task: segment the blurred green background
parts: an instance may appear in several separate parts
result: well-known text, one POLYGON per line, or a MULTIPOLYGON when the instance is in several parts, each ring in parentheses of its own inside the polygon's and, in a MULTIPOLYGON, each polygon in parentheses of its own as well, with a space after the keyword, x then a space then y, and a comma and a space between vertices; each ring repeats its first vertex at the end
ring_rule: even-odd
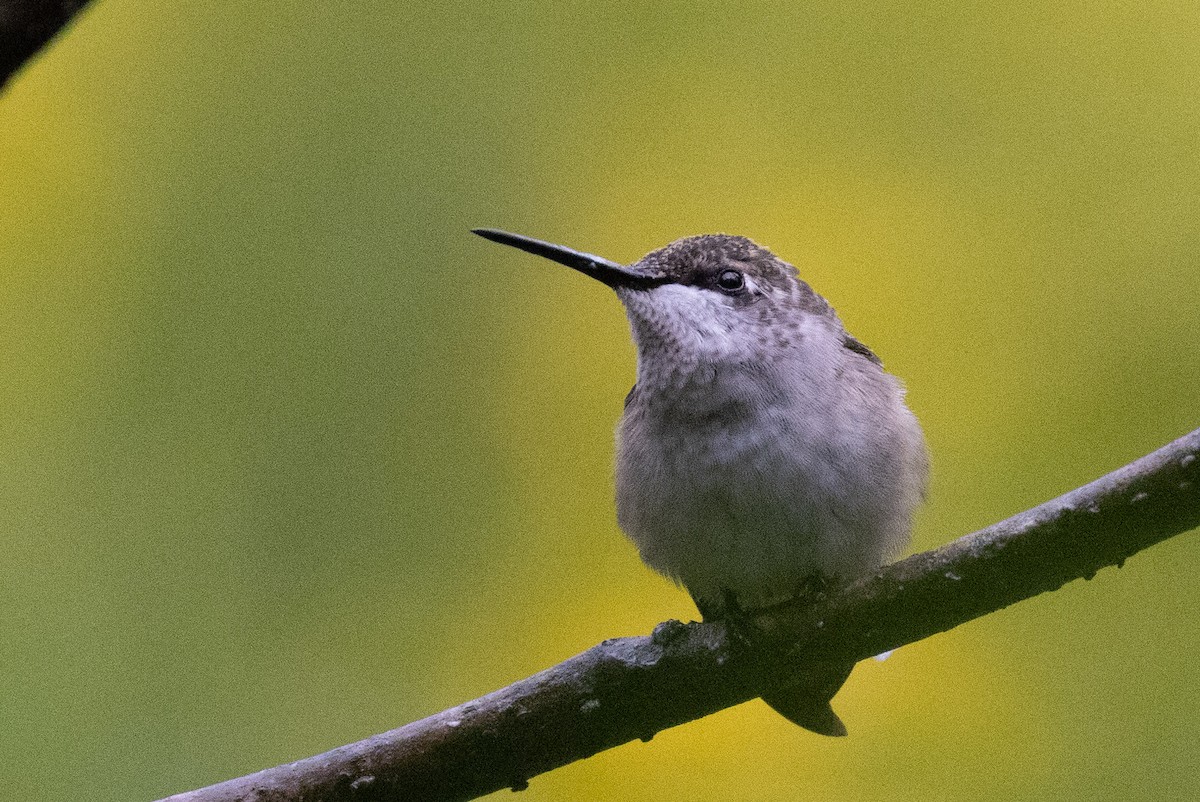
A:
MULTIPOLYGON (((11 799, 147 800, 301 757, 422 717, 505 685, 613 636, 646 633, 662 618, 695 616, 687 596, 643 568, 613 521, 610 435, 633 374, 633 352, 617 300, 581 276, 469 236, 470 226, 500 226, 628 261, 678 236, 719 230, 750 235, 792 262, 906 383, 930 441, 936 474, 913 546, 924 550, 1072 488, 1200 425, 1200 6, 1194 3, 712 4, 221 4, 162 5, 102 0, 0 97, 0 786, 11 799)), ((750 703, 537 778, 521 799, 1158 799, 1199 797, 1200 544, 1192 533, 1152 549, 1127 565, 861 666, 837 701, 852 737, 821 740, 750 703)))

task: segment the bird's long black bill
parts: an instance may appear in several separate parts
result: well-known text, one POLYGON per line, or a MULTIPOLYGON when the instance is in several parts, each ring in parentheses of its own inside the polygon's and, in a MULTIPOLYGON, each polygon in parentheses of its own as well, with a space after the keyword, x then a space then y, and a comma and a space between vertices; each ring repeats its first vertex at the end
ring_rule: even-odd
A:
POLYGON ((659 279, 642 273, 602 257, 532 238, 495 229, 478 228, 471 231, 488 240, 513 247, 551 260, 567 266, 594 278, 611 287, 623 287, 645 289, 664 283, 659 279))

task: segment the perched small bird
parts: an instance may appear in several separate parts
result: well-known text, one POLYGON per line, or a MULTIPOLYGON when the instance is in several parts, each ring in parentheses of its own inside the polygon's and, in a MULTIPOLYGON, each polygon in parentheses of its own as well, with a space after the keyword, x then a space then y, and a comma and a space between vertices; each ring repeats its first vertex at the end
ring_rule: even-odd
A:
MULTIPOLYGON (((625 307, 637 349, 637 375, 617 431, 616 486, 618 523, 649 566, 686 587, 705 619, 719 619, 787 600, 817 582, 852 578, 880 566, 907 544, 914 510, 924 496, 928 472, 927 450, 919 424, 905 404, 901 382, 884 371, 877 355, 847 332, 832 307, 777 256, 743 236, 707 235, 684 238, 652 252, 631 266, 535 239, 491 229, 475 229, 475 234, 567 265, 612 287, 625 307)), ((823 682, 772 692, 763 700, 798 725, 825 735, 845 735, 846 729, 829 704, 853 665, 835 668, 823 682)))

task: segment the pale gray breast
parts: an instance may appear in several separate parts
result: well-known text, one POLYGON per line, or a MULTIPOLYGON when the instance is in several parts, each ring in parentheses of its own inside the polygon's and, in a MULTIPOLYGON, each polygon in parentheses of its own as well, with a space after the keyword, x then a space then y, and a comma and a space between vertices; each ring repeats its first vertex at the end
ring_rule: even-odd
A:
MULTIPOLYGON (((811 394, 810 388, 781 385, 777 377, 743 365, 739 376, 710 376, 708 382, 684 381, 670 391, 634 392, 618 430, 617 481, 618 521, 650 566, 686 585, 696 595, 705 598, 727 588, 744 596, 748 604, 790 593, 812 572, 850 576, 878 565, 906 542, 911 512, 921 497, 925 476, 924 445, 915 420, 904 406, 899 384, 865 356, 846 353, 856 361, 837 368, 856 371, 852 391, 811 394)), ((793 381, 812 381, 800 371, 791 371, 793 381)))

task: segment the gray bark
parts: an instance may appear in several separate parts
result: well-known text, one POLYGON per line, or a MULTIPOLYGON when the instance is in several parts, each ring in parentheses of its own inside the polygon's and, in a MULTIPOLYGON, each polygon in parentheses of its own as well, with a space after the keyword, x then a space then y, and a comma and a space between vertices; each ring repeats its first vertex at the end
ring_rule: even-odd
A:
POLYGON ((659 731, 751 699, 805 672, 820 672, 822 665, 861 659, 921 639, 1115 565, 1148 546, 1200 525, 1200 433, 1199 429, 1141 459, 1058 498, 937 549, 912 556, 844 586, 756 615, 751 624, 761 633, 752 649, 720 624, 664 622, 650 636, 613 639, 531 677, 460 706, 333 751, 169 798, 175 802, 319 800, 452 800, 473 798, 506 787, 523 788, 531 777, 635 739, 648 740, 659 731))

